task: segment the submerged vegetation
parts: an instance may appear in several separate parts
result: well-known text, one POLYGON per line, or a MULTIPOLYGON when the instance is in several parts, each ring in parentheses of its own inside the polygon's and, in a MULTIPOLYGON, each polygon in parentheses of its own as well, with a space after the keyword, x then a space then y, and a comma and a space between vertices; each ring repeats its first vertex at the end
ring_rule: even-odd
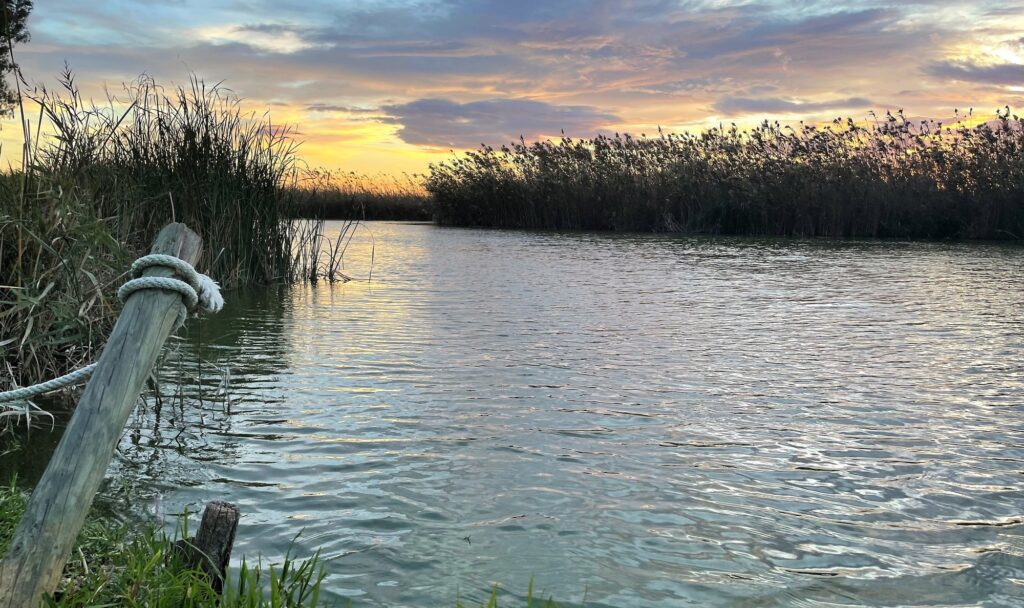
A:
POLYGON ((487 147, 432 166, 425 188, 433 195, 436 218, 441 224, 554 229, 596 229, 795 236, 1019 239, 1024 237, 1024 121, 1005 108, 992 122, 968 127, 961 115, 953 126, 931 121, 912 122, 899 112, 863 125, 849 119, 822 126, 803 125, 795 129, 766 121, 750 132, 733 127, 712 129, 698 134, 659 134, 655 137, 622 135, 528 143, 522 141, 497 149, 487 147))
POLYGON ((105 339, 120 305, 112 295, 131 260, 147 250, 160 227, 171 221, 184 222, 202 235, 205 244, 200 266, 224 285, 333 279, 341 247, 324 241, 322 220, 296 220, 298 203, 296 142, 288 128, 274 124, 267 116, 246 115, 231 92, 192 77, 188 86, 167 91, 146 76, 125 87, 120 98, 112 97, 101 107, 83 99, 70 72, 63 73, 60 91, 37 90, 29 96, 39 108, 25 123, 22 169, 0 175, 0 352, 0 387, 30 384, 60 374, 90 361, 105 339))

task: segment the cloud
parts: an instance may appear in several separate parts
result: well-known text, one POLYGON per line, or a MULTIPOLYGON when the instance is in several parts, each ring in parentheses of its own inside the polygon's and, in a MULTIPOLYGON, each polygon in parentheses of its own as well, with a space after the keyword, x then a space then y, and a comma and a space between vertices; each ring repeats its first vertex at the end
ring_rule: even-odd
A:
POLYGON ((307 111, 321 112, 338 113, 361 114, 377 113, 380 111, 375 108, 368 108, 355 106, 323 103, 314 103, 306 106, 307 111))
POLYGON ((980 65, 969 61, 943 61, 934 62, 928 66, 927 71, 930 75, 954 80, 987 84, 1010 85, 1024 86, 1024 65, 1007 63, 1001 64, 980 65))
POLYGON ((435 98, 415 100, 409 103, 385 106, 381 109, 392 117, 388 121, 401 125, 397 135, 406 143, 436 147, 473 148, 483 143, 498 145, 517 140, 521 136, 530 139, 557 135, 562 131, 574 135, 592 135, 605 126, 619 122, 619 117, 590 106, 561 106, 533 100, 511 99, 495 99, 463 103, 435 98))
POLYGON ((857 97, 842 99, 835 99, 817 102, 802 102, 778 98, 763 98, 728 97, 718 100, 713 106, 715 110, 728 115, 753 114, 809 114, 828 110, 867 107, 872 105, 871 101, 865 98, 857 97))
POLYGON ((230 26, 208 26, 195 29, 195 35, 199 40, 217 45, 224 44, 243 44, 259 52, 283 54, 293 54, 303 50, 316 48, 323 46, 308 40, 308 30, 282 24, 258 24, 254 25, 230 26))
POLYGON ((809 16, 793 19, 764 14, 763 8, 752 5, 734 14, 730 20, 715 27, 709 27, 706 18, 691 18, 691 24, 700 24, 706 29, 702 32, 696 31, 680 44, 689 58, 711 59, 725 55, 737 55, 746 56, 751 52, 807 48, 817 41, 845 41, 853 34, 858 34, 853 40, 867 41, 871 39, 881 23, 893 20, 896 15, 891 9, 871 9, 856 11, 843 11, 809 16))
POLYGON ((698 129, 722 116, 811 115, 870 106, 869 100, 921 114, 940 115, 956 107, 1001 107, 1019 97, 1005 85, 1022 83, 1024 5, 1018 0, 907 0, 862 0, 837 3, 833 0, 558 0, 308 0, 299 4, 272 0, 103 0, 49 0, 37 3, 30 24, 34 41, 16 48, 19 63, 31 80, 46 83, 69 61, 89 97, 104 98, 104 83, 114 89, 145 71, 164 83, 181 82, 191 70, 211 81, 224 81, 254 109, 272 108, 276 118, 299 124, 308 137, 318 137, 319 163, 353 162, 422 144, 424 153, 556 134, 589 135, 605 130, 698 129))

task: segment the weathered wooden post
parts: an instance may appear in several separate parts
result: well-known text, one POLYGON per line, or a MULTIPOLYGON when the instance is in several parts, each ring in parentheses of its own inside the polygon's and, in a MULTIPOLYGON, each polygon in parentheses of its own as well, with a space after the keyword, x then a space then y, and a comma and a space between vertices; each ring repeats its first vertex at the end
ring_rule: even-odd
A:
MULTIPOLYGON (((106 471, 124 427, 146 380, 176 322, 181 302, 180 294, 151 289, 135 292, 128 298, 99 359, 97 367, 42 478, 33 493, 0 566, 0 608, 34 608, 55 590, 70 552, 106 471)), ((182 224, 173 222, 160 231, 151 253, 173 255, 194 265, 198 259, 202 244, 202 238, 182 224)), ((153 266, 145 271, 144 276, 173 276, 173 270, 153 266)))
POLYGON ((233 504, 221 501, 211 501, 205 507, 200 524, 195 537, 191 539, 183 539, 176 542, 176 548, 183 554, 186 564, 191 567, 201 567, 209 578, 213 589, 218 594, 222 593, 240 515, 239 509, 233 504))

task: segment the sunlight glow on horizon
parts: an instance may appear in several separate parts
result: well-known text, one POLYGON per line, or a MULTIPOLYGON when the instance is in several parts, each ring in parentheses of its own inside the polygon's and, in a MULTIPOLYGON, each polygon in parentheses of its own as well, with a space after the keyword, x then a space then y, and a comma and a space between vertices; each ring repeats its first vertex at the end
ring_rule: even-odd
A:
MULTIPOLYGON (((525 0, 515 5, 489 0, 457 9, 447 0, 311 1, 303 9, 254 0, 243 7, 228 1, 201 4, 196 0, 157 5, 134 0, 112 0, 84 5, 72 0, 38 3, 28 25, 34 40, 14 50, 30 83, 51 83, 67 60, 88 98, 105 99, 104 86, 112 90, 146 72, 166 87, 186 80, 190 70, 212 83, 220 81, 243 98, 245 108, 297 129, 301 155, 308 166, 370 174, 424 172, 429 164, 484 143, 497 147, 524 136, 528 141, 562 134, 580 138, 615 132, 645 133, 693 131, 735 123, 745 129, 766 120, 824 122, 840 116, 866 121, 869 111, 905 109, 908 116, 949 121, 955 109, 974 108, 978 121, 993 118, 998 107, 1024 107, 1024 3, 986 2, 940 9, 923 0, 906 3, 867 0, 840 5, 811 1, 798 7, 772 0, 745 3, 638 0, 612 5, 575 0, 554 5, 538 0, 525 0)), ((1 137, 6 164, 19 156, 22 134, 16 118, 4 121, 1 137)))

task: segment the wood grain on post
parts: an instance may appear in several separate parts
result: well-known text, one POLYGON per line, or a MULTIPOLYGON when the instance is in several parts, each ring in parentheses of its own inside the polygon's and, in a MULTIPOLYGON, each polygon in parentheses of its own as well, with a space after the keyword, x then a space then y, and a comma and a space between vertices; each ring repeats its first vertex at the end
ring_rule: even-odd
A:
MULTIPOLYGON (((136 292, 128 298, 98 361, 97 367, 83 394, 59 444, 32 495, 0 566, 0 608, 34 608, 53 593, 62 576, 63 568, 106 471, 128 418, 167 338, 173 330, 181 303, 180 294, 151 289, 136 292)), ((160 231, 151 253, 173 255, 194 265, 198 260, 202 244, 202 238, 182 224, 173 222, 160 231)), ((173 276, 173 270, 153 266, 145 271, 144 276, 173 276)))
POLYGON ((212 501, 206 505, 199 528, 192 542, 196 559, 210 578, 212 587, 218 594, 222 592, 240 515, 239 509, 233 504, 221 501, 212 501))

